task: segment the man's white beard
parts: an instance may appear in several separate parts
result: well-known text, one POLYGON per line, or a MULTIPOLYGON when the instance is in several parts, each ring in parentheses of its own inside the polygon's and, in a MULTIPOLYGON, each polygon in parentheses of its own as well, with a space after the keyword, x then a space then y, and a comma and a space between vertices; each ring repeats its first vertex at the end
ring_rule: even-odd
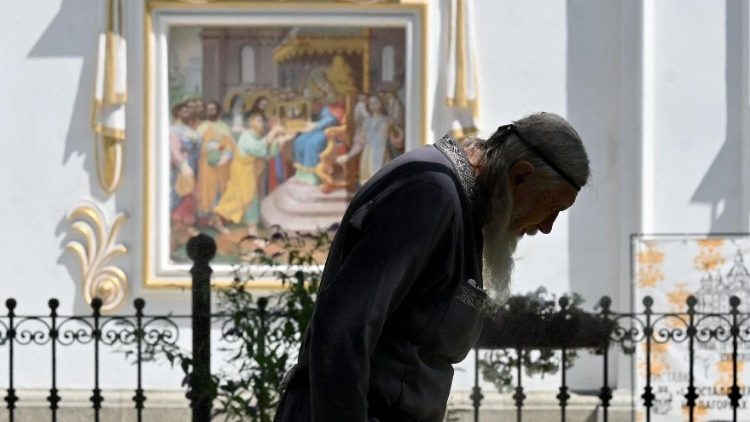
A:
MULTIPOLYGON (((511 230, 510 225, 521 216, 526 214, 530 211, 524 206, 517 206, 514 202, 507 185, 498 184, 495 188, 490 205, 489 213, 490 219, 483 228, 483 282, 485 287, 489 292, 490 297, 497 305, 503 305, 510 296, 511 277, 514 267, 514 255, 518 242, 521 238, 518 234, 519 230, 511 230)), ((526 233, 532 234, 527 228, 526 233)))
POLYGON ((484 286, 489 292, 490 298, 502 306, 510 295, 510 285, 514 262, 513 256, 519 239, 515 234, 511 233, 508 226, 509 218, 499 218, 484 226, 483 253, 483 280, 484 286))

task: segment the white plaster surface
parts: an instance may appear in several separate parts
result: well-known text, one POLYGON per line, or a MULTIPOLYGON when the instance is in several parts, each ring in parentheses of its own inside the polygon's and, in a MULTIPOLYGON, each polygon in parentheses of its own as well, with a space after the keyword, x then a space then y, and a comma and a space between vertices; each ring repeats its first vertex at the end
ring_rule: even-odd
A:
MULTIPOLYGON (((741 163, 748 162, 746 72, 747 1, 665 0, 646 5, 648 0, 622 2, 613 0, 476 0, 481 99, 480 135, 489 135, 497 126, 537 110, 553 111, 568 117, 581 134, 592 158, 593 184, 582 191, 577 205, 559 218, 553 234, 521 241, 513 291, 524 292, 542 285, 557 294, 572 290, 586 294, 586 307, 591 309, 602 294, 612 295, 620 310, 628 307, 628 234, 648 229, 653 232, 748 231, 748 192, 741 163), (645 23, 641 21, 645 6, 652 15, 645 23)), ((130 298, 145 297, 148 313, 188 313, 190 297, 188 291, 144 289, 141 284, 142 204, 142 2, 127 2, 130 70, 125 182, 115 196, 107 197, 96 182, 90 116, 98 15, 102 2, 87 0, 6 0, 0 4, 0 25, 5 35, 0 40, 0 132, 3 136, 0 158, 0 232, 6 237, 1 248, 0 302, 11 296, 19 301, 18 314, 46 314, 48 297, 59 298, 61 314, 86 312, 78 281, 79 271, 75 258, 63 249, 69 228, 66 215, 83 200, 98 202, 111 218, 119 211, 130 215, 119 240, 129 246, 130 254, 115 261, 130 275, 130 298)), ((432 0, 430 6, 427 122, 432 139, 451 128, 442 108, 445 77, 439 72, 444 59, 447 0, 432 0)), ((28 346, 18 358, 17 386, 44 389, 49 383, 48 348, 28 346)), ((91 388, 89 350, 64 358, 59 381, 69 388, 91 388)), ((582 360, 570 377, 573 387, 589 390, 600 386, 599 360, 582 360)), ((110 388, 130 388, 133 367, 110 355, 104 383, 110 388)), ((167 389, 179 387, 180 373, 155 364, 146 373, 149 388, 167 389)), ((469 362, 458 366, 454 389, 467 391, 474 381, 469 362)), ((627 389, 627 362, 621 360, 614 382, 627 389)), ((544 389, 549 380, 529 381, 529 389, 544 389)), ((0 368, 0 388, 7 383, 5 367, 0 368)), ((183 342, 190 338, 190 330, 183 330, 183 342)), ((0 362, 4 362, 6 350, 0 347, 0 362)), ((133 312, 129 305, 120 311, 133 312)))

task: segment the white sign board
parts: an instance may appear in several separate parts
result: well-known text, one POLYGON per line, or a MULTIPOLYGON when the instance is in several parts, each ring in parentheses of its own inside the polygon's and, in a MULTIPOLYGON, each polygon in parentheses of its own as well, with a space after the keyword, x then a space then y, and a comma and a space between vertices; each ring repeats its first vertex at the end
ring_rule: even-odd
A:
MULTIPOLYGON (((741 300, 739 321, 747 317, 750 310, 750 275, 744 258, 750 259, 750 239, 749 235, 713 236, 682 236, 638 236, 633 238, 633 258, 634 312, 645 312, 644 299, 650 296, 653 300, 651 320, 654 329, 650 349, 650 374, 654 397, 650 421, 668 421, 687 420, 688 408, 685 396, 689 382, 689 351, 687 331, 689 323, 687 299, 692 294, 696 299, 694 322, 699 331, 694 341, 693 378, 698 396, 694 413, 694 421, 732 421, 732 409, 728 395, 733 384, 732 340, 730 332, 732 321, 730 298, 735 295, 741 300), (713 329, 713 333, 701 332, 701 328, 713 329), (673 313, 681 315, 658 315, 673 313), (710 317, 704 314, 719 314, 710 317)), ((750 343, 738 341, 737 383, 743 396, 739 403, 738 420, 750 420, 749 412, 750 388, 746 385, 750 378, 750 343)), ((647 385, 647 347, 644 339, 636 348, 636 402, 640 404, 636 421, 646 421, 642 395, 647 385)))

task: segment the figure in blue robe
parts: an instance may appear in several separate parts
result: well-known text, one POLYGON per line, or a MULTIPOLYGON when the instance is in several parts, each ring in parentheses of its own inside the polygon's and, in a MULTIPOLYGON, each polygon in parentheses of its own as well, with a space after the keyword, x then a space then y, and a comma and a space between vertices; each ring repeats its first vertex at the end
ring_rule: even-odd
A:
POLYGON ((325 129, 338 125, 339 121, 331 112, 329 106, 324 106, 320 113, 319 120, 316 121, 313 129, 298 136, 294 142, 294 159, 295 163, 298 167, 297 175, 301 176, 300 170, 314 177, 314 169, 318 165, 320 153, 325 149, 327 140, 325 134, 325 129))

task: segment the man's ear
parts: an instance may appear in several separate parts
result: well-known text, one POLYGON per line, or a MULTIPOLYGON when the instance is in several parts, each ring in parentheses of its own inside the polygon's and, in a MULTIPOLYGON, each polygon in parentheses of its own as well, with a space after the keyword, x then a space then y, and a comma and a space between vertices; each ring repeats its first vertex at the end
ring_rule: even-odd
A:
POLYGON ((528 161, 524 160, 520 160, 511 166, 509 173, 509 182, 511 186, 517 186, 530 179, 530 177, 534 175, 535 171, 535 167, 528 161))

